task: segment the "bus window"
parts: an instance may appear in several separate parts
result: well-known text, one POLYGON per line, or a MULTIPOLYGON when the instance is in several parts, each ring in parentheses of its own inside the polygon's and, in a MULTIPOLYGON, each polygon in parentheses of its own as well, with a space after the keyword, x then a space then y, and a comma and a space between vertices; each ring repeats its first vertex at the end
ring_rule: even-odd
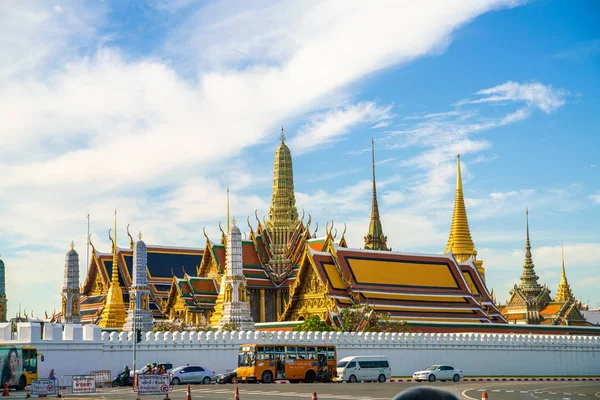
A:
POLYGON ((314 347, 307 347, 306 349, 307 359, 311 360, 315 360, 317 359, 317 355, 316 348, 314 347))
POLYGON ((306 347, 302 346, 296 348, 297 352, 297 358, 300 359, 306 359, 306 347))
POLYGON ((32 349, 23 349, 23 370, 31 374, 33 374, 37 373, 37 354, 36 350, 32 349))
POLYGON ((254 365, 255 361, 255 353, 251 351, 243 351, 239 353, 238 362, 238 366, 250 366, 254 365))
POLYGON ((290 347, 286 347, 286 359, 297 359, 297 351, 295 346, 288 346, 290 347))
POLYGON ((336 361, 335 352, 335 348, 331 347, 329 348, 327 348, 327 360, 330 361, 336 361))
POLYGON ((285 360, 285 347, 283 346, 277 346, 273 347, 274 354, 274 358, 280 360, 285 360))

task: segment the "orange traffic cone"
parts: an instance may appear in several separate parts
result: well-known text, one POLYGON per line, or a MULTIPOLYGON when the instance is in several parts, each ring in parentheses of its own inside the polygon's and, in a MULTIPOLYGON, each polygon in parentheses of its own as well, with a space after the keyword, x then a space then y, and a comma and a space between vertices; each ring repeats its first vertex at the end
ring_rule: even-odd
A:
POLYGON ((482 394, 482 400, 487 400, 488 398, 487 392, 484 391, 482 394))
POLYGON ((317 394, 318 393, 314 392, 312 394, 312 400, 318 400, 317 398, 317 394))
POLYGON ((4 388, 2 396, 5 397, 5 396, 9 396, 8 383, 6 382, 5 381, 4 388))
POLYGON ((237 386, 236 387, 234 398, 234 400, 240 400, 239 394, 239 390, 237 386))
POLYGON ((186 400, 192 400, 191 393, 191 389, 190 384, 188 384, 186 396, 186 400))

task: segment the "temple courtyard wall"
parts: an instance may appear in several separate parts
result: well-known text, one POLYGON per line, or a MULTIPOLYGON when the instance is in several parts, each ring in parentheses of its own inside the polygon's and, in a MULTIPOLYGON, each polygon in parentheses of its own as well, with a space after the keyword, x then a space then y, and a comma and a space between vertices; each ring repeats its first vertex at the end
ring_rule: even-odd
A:
MULTIPOLYGON (((252 332, 219 332, 145 333, 142 342, 137 344, 137 368, 149 362, 171 362, 174 366, 196 364, 220 372, 236 367, 239 345, 252 343, 268 345, 289 344, 303 344, 310 345, 335 344, 338 358, 354 355, 387 355, 391 364, 393 376, 409 376, 415 371, 433 364, 448 364, 462 369, 467 377, 484 376, 572 376, 583 377, 600 375, 600 336, 460 333, 370 333, 308 332, 256 331, 252 332)), ((133 360, 132 333, 104 332, 96 325, 56 324, 44 324, 43 328, 37 323, 20 323, 16 334, 11 335, 11 325, 3 322, 0 326, 0 339, 3 344, 32 345, 45 357, 45 362, 39 362, 40 377, 46 377, 53 368, 57 375, 87 374, 95 370, 111 370, 113 376, 127 365, 131 368, 133 360)))

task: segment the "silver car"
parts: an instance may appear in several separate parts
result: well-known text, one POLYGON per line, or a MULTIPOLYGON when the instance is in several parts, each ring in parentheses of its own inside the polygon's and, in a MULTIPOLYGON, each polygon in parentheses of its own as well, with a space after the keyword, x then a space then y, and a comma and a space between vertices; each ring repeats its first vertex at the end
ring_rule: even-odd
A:
POLYGON ((215 372, 200 366, 190 365, 178 367, 171 371, 173 377, 172 380, 173 385, 177 385, 183 383, 198 383, 209 384, 213 381, 215 381, 215 372))
POLYGON ((464 378, 464 374, 462 370, 453 368, 452 366, 444 365, 433 365, 423 370, 415 372, 413 374, 413 380, 418 382, 426 380, 430 382, 433 382, 437 380, 443 381, 451 380, 457 382, 464 378))

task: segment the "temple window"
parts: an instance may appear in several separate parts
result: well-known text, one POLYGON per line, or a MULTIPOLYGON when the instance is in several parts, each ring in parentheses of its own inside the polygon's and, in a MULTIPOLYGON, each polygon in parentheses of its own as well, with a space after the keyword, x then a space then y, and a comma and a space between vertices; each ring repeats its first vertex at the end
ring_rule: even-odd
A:
POLYGON ((238 291, 238 300, 241 301, 246 301, 245 291, 245 287, 243 284, 239 286, 238 291))
POLYGON ((225 292, 225 302, 231 302, 232 300, 232 293, 233 289, 231 285, 232 284, 227 284, 225 292))

